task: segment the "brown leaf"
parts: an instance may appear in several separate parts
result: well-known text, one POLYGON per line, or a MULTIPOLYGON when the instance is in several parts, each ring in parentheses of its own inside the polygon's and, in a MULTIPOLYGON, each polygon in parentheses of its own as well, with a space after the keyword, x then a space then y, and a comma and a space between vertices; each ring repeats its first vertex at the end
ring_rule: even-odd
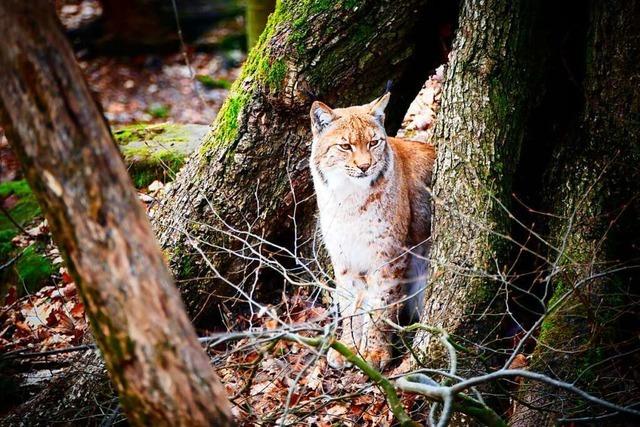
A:
POLYGON ((9 306, 13 304, 17 301, 17 290, 15 286, 10 286, 6 297, 5 300, 5 306, 9 306))
POLYGON ((57 314, 56 316, 56 311, 52 310, 47 317, 45 322, 47 326, 52 327, 54 327, 58 325, 59 321, 57 314))
POLYGON ((67 315, 64 311, 60 310, 61 311, 57 311, 57 316, 59 320, 59 326, 55 330, 62 333, 69 335, 73 335, 75 331, 76 326, 72 318, 67 315))
POLYGON ((73 282, 73 278, 67 273, 66 268, 62 273, 62 279, 63 283, 68 284, 72 283, 73 282))
POLYGON ((524 354, 520 353, 515 356, 514 360, 510 363, 509 369, 524 369, 528 366, 528 362, 526 357, 524 354))
POLYGON ((60 291, 63 296, 68 298, 72 297, 77 294, 77 289, 75 285, 76 284, 72 282, 70 283, 69 283, 63 288, 60 291))
POLYGON ((82 302, 77 302, 71 310, 71 315, 75 318, 83 318, 85 313, 85 311, 84 306, 82 302))

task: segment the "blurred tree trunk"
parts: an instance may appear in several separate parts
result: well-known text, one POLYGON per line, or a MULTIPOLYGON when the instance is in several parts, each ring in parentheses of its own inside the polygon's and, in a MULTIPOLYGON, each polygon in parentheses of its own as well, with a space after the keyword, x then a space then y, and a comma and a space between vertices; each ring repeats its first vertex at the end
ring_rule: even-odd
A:
POLYGON ((93 100, 48 0, 29 2, 6 0, 0 3, 0 27, 5 29, 0 45, 0 117, 2 126, 24 169, 26 177, 44 211, 54 238, 78 287, 95 336, 130 423, 134 425, 227 425, 231 423, 229 403, 185 313, 162 254, 155 241, 145 212, 139 202, 119 153, 106 125, 93 100))
MULTIPOLYGON (((539 12, 538 1, 489 0, 484 2, 470 1, 463 2, 458 28, 444 82, 441 109, 438 116, 434 137, 437 153, 433 185, 434 209, 430 279, 426 289, 426 303, 422 318, 423 323, 442 327, 473 352, 481 348, 470 343, 482 345, 492 344, 500 334, 506 291, 495 273, 505 268, 511 248, 510 242, 505 236, 510 234, 509 206, 513 179, 527 120, 539 86, 539 68, 542 61, 541 36, 537 23, 539 12)), ((426 333, 416 336, 417 344, 424 353, 424 363, 432 367, 446 363, 443 347, 426 333)))
MULTIPOLYGON (((104 51, 127 52, 153 49, 174 48, 179 45, 178 23, 176 18, 172 0, 100 0, 103 10, 102 16, 90 26, 72 31, 71 36, 77 43, 104 51)), ((241 14, 242 8, 237 0, 175 0, 179 23, 184 37, 187 41, 191 41, 215 24, 218 20, 241 14)))
POLYGON ((257 42, 266 25, 269 15, 274 11, 276 2, 275 0, 248 0, 246 8, 246 21, 247 43, 248 48, 251 49, 257 42))
MULTIPOLYGON (((537 345, 529 368, 561 379, 621 405, 632 404, 638 395, 637 368, 640 364, 637 348, 638 327, 639 304, 637 286, 640 276, 637 270, 640 251, 640 105, 640 2, 593 1, 588 4, 589 12, 585 51, 586 72, 583 87, 584 110, 582 121, 573 138, 567 138, 557 147, 550 170, 548 187, 555 220, 551 227, 551 242, 562 252, 548 255, 557 261, 552 272, 553 295, 548 303, 548 310, 559 304, 542 323, 537 345)), ((556 426, 560 417, 593 416, 607 412, 545 385, 523 382, 519 396, 533 408, 518 404, 511 420, 514 426, 556 426)), ((620 419, 604 418, 598 424, 620 425, 620 419)))
MULTIPOLYGON (((248 245, 259 245, 258 239, 243 233, 252 231, 269 241, 289 247, 308 238, 310 234, 294 236, 296 230, 313 230, 315 206, 307 163, 310 141, 309 109, 315 95, 332 106, 344 106, 367 102, 382 94, 388 78, 395 83, 387 120, 389 131, 395 133, 407 107, 433 68, 442 60, 442 42, 437 33, 440 20, 454 20, 455 9, 444 9, 425 0, 386 2, 374 0, 335 3, 317 0, 306 2, 284 0, 277 5, 258 44, 251 51, 239 79, 235 83, 198 155, 190 160, 165 196, 153 222, 162 246, 169 255, 172 268, 178 278, 186 279, 180 287, 191 314, 211 313, 213 305, 237 292, 226 280, 242 288, 245 283, 270 283, 268 269, 258 269, 248 245), (195 242, 211 261, 210 267, 193 247, 195 242), (231 234, 247 239, 247 244, 234 239, 231 234), (294 224, 294 212, 298 222, 294 224)), ((253 297, 262 299, 269 290, 280 296, 281 285, 258 288, 253 297)), ((255 247, 269 257, 278 249, 263 244, 255 247)))

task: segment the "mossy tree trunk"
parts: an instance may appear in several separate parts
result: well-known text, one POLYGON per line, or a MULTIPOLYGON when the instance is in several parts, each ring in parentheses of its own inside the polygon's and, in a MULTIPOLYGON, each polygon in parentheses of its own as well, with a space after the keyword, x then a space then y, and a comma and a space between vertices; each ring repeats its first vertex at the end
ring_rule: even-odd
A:
POLYGON ((139 202, 117 148, 84 80, 49 1, 4 0, 0 5, 0 26, 5 30, 0 46, 0 120, 10 142, 23 167, 26 177, 44 212, 53 235, 79 290, 97 342, 130 423, 134 425, 229 425, 231 421, 229 402, 198 341, 153 234, 145 212, 139 202))
POLYGON ((373 0, 331 2, 316 0, 305 2, 286 0, 278 3, 258 43, 250 53, 241 75, 234 85, 197 157, 188 162, 167 194, 153 222, 161 243, 168 253, 173 270, 183 279, 200 279, 185 281, 181 289, 192 314, 211 312, 212 305, 237 292, 220 278, 242 286, 243 281, 265 283, 267 273, 242 256, 228 254, 233 250, 244 256, 251 255, 247 246, 224 234, 232 226, 241 232, 253 231, 268 241, 294 247, 294 201, 305 201, 296 207, 298 231, 315 222, 314 205, 307 161, 311 139, 308 111, 315 95, 332 106, 345 106, 372 100, 383 93, 387 80, 392 79, 395 83, 387 120, 390 132, 395 132, 408 105, 426 79, 430 70, 442 60, 441 41, 437 33, 439 20, 451 19, 452 10, 445 10, 424 0, 393 2, 373 0), (195 241, 209 257, 213 268, 192 248, 195 241))
MULTIPOLYGON (((434 209, 430 279, 426 289, 426 303, 422 318, 423 323, 440 326, 473 351, 482 351, 480 346, 494 341, 499 334, 506 292, 496 273, 505 269, 512 243, 506 238, 510 233, 509 207, 513 180, 528 117, 539 86, 539 68, 542 61, 538 43, 541 35, 536 22, 540 5, 531 1, 489 0, 484 2, 470 1, 463 2, 458 28, 444 82, 441 109, 438 116, 434 137, 437 153, 433 186, 434 209)), ((426 333, 417 335, 417 344, 425 354, 424 362, 432 367, 446 362, 441 345, 426 333)))
MULTIPOLYGON (((561 250, 562 255, 549 254, 558 261, 551 272, 553 294, 547 305, 549 313, 542 324, 530 368, 561 379, 623 406, 635 402, 638 396, 637 369, 640 364, 637 341, 629 338, 638 336, 638 263, 640 259, 640 199, 640 19, 640 2, 593 1, 588 4, 589 9, 584 61, 586 65, 583 87, 583 116, 573 137, 560 142, 554 153, 548 180, 548 186, 554 217, 550 228, 552 244, 561 250)), ((545 385, 523 382, 519 396, 530 406, 518 405, 511 421, 514 426, 553 426, 561 418, 597 416, 607 411, 545 385)), ((603 418, 598 424, 622 425, 620 418, 603 418)))

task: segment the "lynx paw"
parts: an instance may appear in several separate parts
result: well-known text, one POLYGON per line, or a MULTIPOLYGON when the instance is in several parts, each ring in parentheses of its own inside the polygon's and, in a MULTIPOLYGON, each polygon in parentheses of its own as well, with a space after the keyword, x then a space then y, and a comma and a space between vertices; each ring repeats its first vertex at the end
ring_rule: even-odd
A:
POLYGON ((332 348, 330 348, 327 353, 327 361, 330 366, 335 369, 342 369, 346 367, 350 367, 352 365, 341 354, 332 348))

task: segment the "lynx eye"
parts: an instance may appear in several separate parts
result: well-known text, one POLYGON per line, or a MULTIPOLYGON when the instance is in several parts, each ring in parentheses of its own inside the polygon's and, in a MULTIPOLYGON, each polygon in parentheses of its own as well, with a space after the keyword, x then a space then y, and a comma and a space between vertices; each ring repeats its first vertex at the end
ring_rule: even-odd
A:
POLYGON ((339 144, 338 147, 340 149, 343 151, 351 151, 351 145, 349 144, 339 144))

